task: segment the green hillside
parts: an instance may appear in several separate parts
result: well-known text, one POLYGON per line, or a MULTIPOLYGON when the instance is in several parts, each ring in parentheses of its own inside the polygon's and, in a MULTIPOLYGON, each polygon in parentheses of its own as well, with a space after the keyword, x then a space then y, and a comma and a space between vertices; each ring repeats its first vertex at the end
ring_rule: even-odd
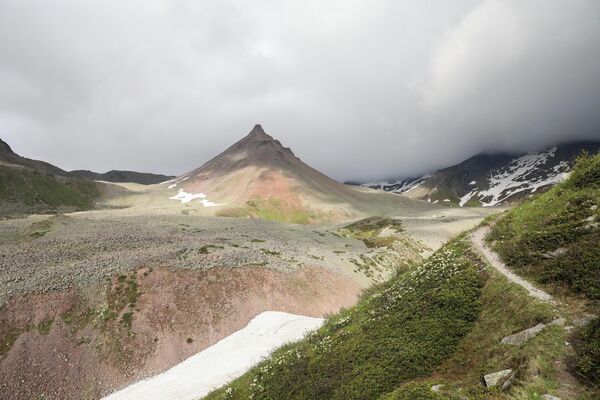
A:
POLYGON ((461 237, 442 248, 420 265, 365 293, 356 306, 331 317, 321 329, 304 340, 281 348, 268 359, 229 385, 210 394, 206 399, 458 399, 534 399, 558 386, 556 358, 562 356, 566 332, 560 327, 550 327, 520 348, 500 344, 503 337, 543 322, 548 322, 557 316, 552 306, 531 299, 526 292, 490 270, 470 248, 466 237, 461 237), (516 371, 516 383, 509 392, 482 387, 480 382, 483 375, 509 368, 516 371), (432 391, 431 387, 438 384, 444 385, 438 394, 432 391))
MULTIPOLYGON (((578 298, 583 299, 589 312, 598 314, 600 297, 600 156, 584 156, 580 157, 569 179, 546 193, 510 211, 496 223, 488 239, 507 264, 520 274, 545 286, 550 290, 568 299, 578 298)), ((578 351, 578 368, 580 373, 593 384, 600 385, 600 322, 597 320, 581 331, 580 344, 578 351)))
POLYGON ((45 211, 82 210, 93 208, 95 199, 100 195, 96 183, 83 180, 48 174, 44 172, 20 167, 0 166, 0 214, 6 214, 28 212, 34 211, 39 212, 45 211))
POLYGON ((600 372, 600 323, 598 319, 582 328, 576 321, 583 311, 597 310, 600 282, 598 206, 600 202, 600 156, 580 158, 569 180, 537 198, 526 202, 497 219, 489 239, 493 246, 516 272, 547 287, 563 301, 557 305, 536 300, 487 265, 471 248, 467 234, 455 239, 420 264, 367 291, 357 305, 329 318, 323 327, 300 342, 287 345, 229 385, 209 394, 208 400, 245 399, 366 399, 398 400, 405 399, 468 399, 542 399, 542 394, 559 393, 563 398, 589 400, 597 398, 600 372), (548 325, 536 336, 517 346, 501 344, 503 338, 542 323, 548 323, 559 316, 566 316, 568 329, 558 325, 548 325), (506 390, 481 385, 482 376, 507 369, 514 371, 514 380, 506 390))

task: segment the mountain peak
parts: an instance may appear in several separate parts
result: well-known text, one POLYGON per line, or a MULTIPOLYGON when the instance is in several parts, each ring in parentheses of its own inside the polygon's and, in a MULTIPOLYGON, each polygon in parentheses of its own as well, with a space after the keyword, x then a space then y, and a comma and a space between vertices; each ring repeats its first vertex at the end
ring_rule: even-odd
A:
POLYGON ((258 138, 264 140, 274 140, 271 136, 266 133, 260 124, 256 124, 254 127, 247 136, 249 138, 258 138))

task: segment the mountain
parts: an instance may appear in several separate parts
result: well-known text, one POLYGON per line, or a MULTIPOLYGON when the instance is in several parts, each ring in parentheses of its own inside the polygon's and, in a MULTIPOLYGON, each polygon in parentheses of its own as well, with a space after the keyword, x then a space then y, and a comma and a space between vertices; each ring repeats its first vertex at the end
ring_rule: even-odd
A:
POLYGON ((86 170, 75 170, 69 172, 69 175, 75 177, 83 179, 101 181, 120 183, 130 182, 148 185, 160 183, 168 180, 174 178, 174 176, 168 176, 159 174, 145 173, 130 171, 112 170, 105 173, 98 173, 86 170))
POLYGON ((600 252, 597 245, 600 238, 600 160, 599 156, 580 158, 569 179, 538 197, 526 201, 498 217, 496 225, 479 227, 473 234, 461 235, 447 243, 427 259, 397 273, 389 281, 366 290, 357 305, 330 316, 321 327, 300 341, 281 347, 244 374, 207 396, 206 400, 268 399, 313 400, 329 399, 424 400, 536 398, 543 399, 600 399, 600 320, 597 316, 600 293, 600 252), (493 264, 477 244, 476 233, 484 233, 493 231, 487 239, 513 271, 560 299, 560 308, 555 301, 541 301, 529 295, 522 282, 489 272, 493 264), (539 364, 545 367, 544 383, 540 384, 539 364))
POLYGON ((16 154, 7 143, 0 139, 0 165, 15 166, 24 167, 54 175, 65 176, 69 176, 69 173, 51 164, 42 161, 29 159, 16 154))
POLYGON ((173 178, 173 176, 168 176, 159 174, 145 173, 130 171, 111 170, 105 173, 98 173, 86 170, 76 170, 68 172, 47 162, 26 158, 15 153, 7 143, 0 139, 0 165, 23 167, 48 174, 67 177, 89 180, 95 180, 111 182, 130 182, 148 185, 163 182, 173 178))
MULTIPOLYGON (((265 132, 260 125, 256 125, 249 134, 217 156, 200 167, 169 182, 169 188, 179 193, 171 199, 187 202, 198 197, 205 207, 220 206, 216 215, 243 217, 254 217, 285 222, 304 223, 318 219, 339 219, 374 206, 382 197, 364 190, 339 183, 304 163, 290 150, 265 132)), ((392 204, 396 199, 383 199, 392 204)))
POLYGON ((15 154, 7 143, 0 139, 0 215, 16 215, 32 212, 47 212, 85 210, 93 208, 96 200, 100 195, 100 189, 96 183, 71 177, 69 173, 51 164, 41 161, 29 159, 15 154))
POLYGON ((539 152, 520 154, 480 154, 451 167, 438 170, 432 174, 418 178, 402 179, 386 182, 367 183, 362 185, 404 195, 411 198, 425 200, 435 203, 464 206, 496 206, 510 203, 561 182, 571 169, 575 158, 584 151, 594 154, 600 151, 600 142, 574 142, 559 145, 539 152))

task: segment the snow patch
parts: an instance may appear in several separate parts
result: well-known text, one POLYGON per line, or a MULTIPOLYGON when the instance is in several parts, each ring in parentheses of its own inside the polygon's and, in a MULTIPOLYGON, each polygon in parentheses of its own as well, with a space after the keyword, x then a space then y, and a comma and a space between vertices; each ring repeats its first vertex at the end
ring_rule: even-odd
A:
POLYGON ((186 192, 182 189, 179 189, 178 193, 175 196, 168 198, 172 200, 178 200, 182 202, 180 203, 188 203, 195 199, 205 199, 206 195, 203 193, 199 193, 195 194, 186 192))
POLYGON ((538 189, 559 183, 565 179, 570 168, 570 163, 562 161, 553 166, 549 161, 556 156, 557 147, 545 151, 527 154, 512 160, 505 166, 490 172, 490 176, 485 184, 478 186, 476 181, 471 181, 468 186, 475 186, 459 200, 459 206, 464 206, 476 194, 483 207, 487 207, 499 205, 516 194, 523 192, 535 193, 538 189))
POLYGON ((472 191, 466 194, 462 197, 461 197, 459 201, 459 205, 460 207, 464 207, 467 202, 476 194, 477 194, 477 190, 472 190, 472 191))
POLYGON ((424 175, 424 176, 416 178, 398 179, 396 180, 367 183, 362 184, 361 186, 370 188, 377 189, 398 194, 401 193, 406 193, 416 188, 426 181, 431 175, 424 175))
POLYGON ((199 202, 205 207, 213 207, 222 205, 225 203, 215 203, 207 199, 207 196, 203 193, 190 193, 186 192, 182 189, 179 189, 178 193, 174 196, 168 199, 174 200, 178 200, 182 203, 188 203, 196 199, 200 199, 199 202))
POLYGON ((257 315, 247 326, 163 373, 136 383, 104 398, 104 400, 190 400, 200 398, 238 377, 242 375, 253 366, 269 355, 272 351, 286 343, 299 340, 307 333, 320 327, 325 320, 318 318, 313 318, 280 312, 268 311, 257 315))
POLYGON ((544 170, 544 166, 550 158, 554 157, 557 149, 558 148, 554 147, 546 151, 535 153, 530 153, 513 160, 505 167, 500 169, 491 175, 488 181, 489 185, 488 189, 482 190, 479 193, 482 205, 487 207, 498 205, 512 196, 518 193, 528 191, 533 193, 540 188, 555 184, 561 182, 564 178, 564 174, 569 170, 569 163, 562 161, 550 169, 544 170), (545 172, 540 175, 540 171, 545 172))
POLYGON ((175 188, 177 185, 177 183, 175 183, 170 185, 169 184, 168 189, 170 189, 175 188))

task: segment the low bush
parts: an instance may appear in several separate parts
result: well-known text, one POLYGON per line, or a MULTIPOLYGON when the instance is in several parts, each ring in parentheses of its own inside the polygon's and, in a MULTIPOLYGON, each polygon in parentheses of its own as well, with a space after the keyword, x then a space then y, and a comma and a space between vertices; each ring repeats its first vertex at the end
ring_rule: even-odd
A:
POLYGON ((580 374, 589 382, 600 387, 600 318, 597 318, 580 331, 580 343, 576 346, 577 360, 577 367, 580 374))

